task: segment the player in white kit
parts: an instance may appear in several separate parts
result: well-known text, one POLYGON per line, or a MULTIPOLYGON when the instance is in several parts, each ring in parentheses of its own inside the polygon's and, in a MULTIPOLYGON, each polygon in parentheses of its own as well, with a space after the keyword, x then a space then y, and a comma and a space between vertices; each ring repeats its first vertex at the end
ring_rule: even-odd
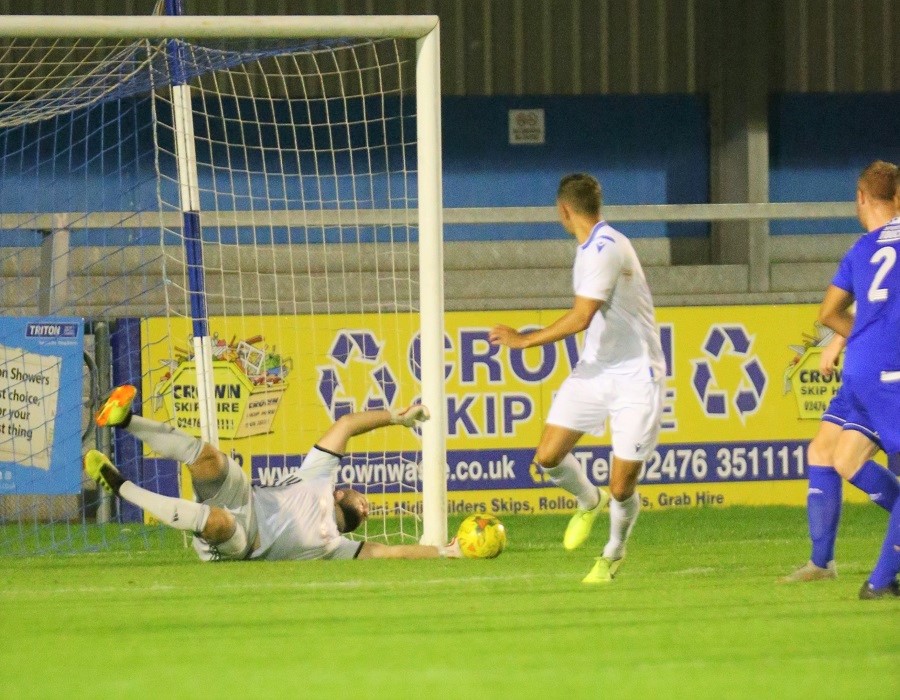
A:
POLYGON ((640 501, 635 487, 644 461, 655 448, 660 432, 665 364, 654 317, 653 303, 639 259, 627 238, 601 219, 602 191, 596 179, 586 173, 563 176, 557 194, 558 214, 563 227, 579 241, 573 271, 574 300, 572 308, 548 327, 524 333, 503 325, 497 325, 489 333, 491 343, 519 349, 551 343, 586 330, 580 361, 555 395, 534 460, 551 481, 576 496, 578 507, 567 528, 563 544, 569 550, 583 546, 599 513, 609 502, 611 527, 609 541, 583 583, 611 582, 626 553, 626 543, 637 519, 640 501), (611 496, 591 483, 572 451, 583 434, 603 435, 608 417, 611 429, 613 458, 609 482, 611 496))
POLYGON ((419 545, 392 545, 354 541, 343 535, 356 529, 368 516, 369 505, 363 493, 347 488, 336 488, 336 478, 349 438, 389 425, 414 426, 430 418, 424 405, 413 405, 402 411, 379 410, 348 414, 338 419, 309 452, 298 471, 284 476, 272 487, 253 486, 236 461, 212 446, 176 428, 132 414, 131 405, 137 390, 129 385, 116 388, 96 416, 97 425, 123 428, 163 457, 175 459, 188 465, 198 502, 153 493, 125 479, 106 456, 94 449, 85 454, 84 470, 106 490, 149 512, 166 525, 193 533, 195 549, 202 560, 272 560, 397 558, 414 559, 461 556, 455 541, 443 547, 419 545))

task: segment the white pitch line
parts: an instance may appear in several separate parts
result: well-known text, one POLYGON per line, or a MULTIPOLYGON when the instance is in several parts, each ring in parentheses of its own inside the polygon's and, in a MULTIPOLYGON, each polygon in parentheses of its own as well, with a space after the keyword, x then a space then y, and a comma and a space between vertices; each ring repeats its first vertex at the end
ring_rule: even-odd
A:
MULTIPOLYGON (((380 589, 407 586, 407 582, 371 581, 352 580, 335 582, 313 581, 286 583, 267 583, 258 581, 243 583, 228 583, 216 582, 216 590, 240 591, 245 590, 261 591, 268 590, 341 590, 380 589)), ((89 595, 108 594, 123 595, 132 591, 136 593, 155 592, 182 592, 190 587, 178 586, 157 583, 146 586, 137 586, 130 588, 119 586, 89 586, 49 589, 43 590, 4 588, 2 598, 43 598, 61 595, 89 595)), ((532 580, 571 579, 568 575, 558 573, 552 574, 536 574, 530 573, 510 576, 478 576, 456 577, 416 580, 415 584, 428 585, 493 583, 532 580)))
POLYGON ((693 567, 695 568, 690 568, 668 572, 672 575, 685 575, 706 574, 715 572, 717 569, 713 567, 693 567))

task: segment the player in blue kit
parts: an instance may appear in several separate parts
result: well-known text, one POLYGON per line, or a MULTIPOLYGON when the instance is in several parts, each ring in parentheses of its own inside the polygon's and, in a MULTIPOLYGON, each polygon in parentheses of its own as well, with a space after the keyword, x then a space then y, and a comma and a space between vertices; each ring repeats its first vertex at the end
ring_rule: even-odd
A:
MULTIPOLYGON (((877 433, 873 425, 853 410, 847 391, 842 388, 833 398, 822 418, 819 428, 808 449, 808 480, 807 513, 812 552, 808 562, 783 578, 783 582, 803 582, 836 578, 837 573, 834 558, 835 544, 841 513, 843 477, 850 478, 861 471, 860 478, 867 482, 880 481, 877 477, 869 478, 881 469, 875 462, 867 463, 877 450, 877 433), (861 441, 862 447, 845 474, 835 470, 835 453, 840 437, 845 430, 854 431, 870 438, 871 442, 861 441)), ((878 230, 897 215, 893 200, 893 184, 898 172, 894 165, 879 161, 869 166, 858 179, 857 212, 860 222, 867 231, 878 230)), ((837 334, 822 352, 820 370, 830 376, 846 343, 845 336, 837 334)), ((891 494, 884 494, 873 501, 890 512, 892 500, 891 494)), ((892 469, 896 474, 900 455, 890 455, 892 469)))
MULTIPOLYGON (((834 450, 846 422, 846 404, 840 389, 830 402, 821 420, 817 431, 807 448, 807 469, 808 479, 807 508, 808 530, 812 545, 810 559, 803 565, 781 579, 785 583, 816 581, 836 578, 837 572, 834 557, 835 544, 842 506, 842 479, 833 466, 834 450)), ((835 333, 830 342, 823 348, 820 358, 820 370, 824 376, 830 376, 836 368, 838 359, 846 344, 846 338, 835 333)))
POLYGON ((839 473, 891 512, 886 538, 877 564, 860 591, 860 598, 866 599, 900 595, 900 498, 900 485, 894 475, 868 461, 879 445, 890 455, 900 452, 900 263, 900 217, 896 216, 897 168, 879 160, 862 172, 857 193, 857 212, 869 232, 858 241, 844 257, 821 305, 819 316, 822 323, 848 339, 843 374, 843 391, 851 413, 835 448, 834 466, 839 473), (895 216, 884 224, 872 227, 872 212, 887 211, 886 202, 895 216), (854 425, 868 425, 877 432, 871 434, 858 430, 854 425), (849 308, 856 301, 855 315, 849 308))

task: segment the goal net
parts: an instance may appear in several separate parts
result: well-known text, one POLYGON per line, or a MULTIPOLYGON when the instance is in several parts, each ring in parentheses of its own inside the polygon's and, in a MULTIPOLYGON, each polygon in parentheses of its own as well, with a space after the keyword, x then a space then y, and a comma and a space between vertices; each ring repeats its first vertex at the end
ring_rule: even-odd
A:
POLYGON ((105 499, 81 473, 80 454, 95 447, 109 454, 126 477, 155 492, 192 497, 187 469, 145 450, 128 433, 95 429, 90 416, 109 387, 125 383, 137 385, 136 412, 203 438, 237 460, 257 484, 268 485, 299 467, 302 457, 336 418, 348 412, 426 402, 435 418, 418 432, 402 427, 376 431, 352 440, 338 482, 366 492, 373 508, 361 537, 439 543, 446 535, 443 423, 443 359, 437 33, 435 18, 253 18, 216 18, 216 28, 194 18, 109 18, 103 28, 71 18, 33 18, 44 26, 31 39, 14 18, 0 18, 0 34, 9 35, 0 49, 0 478, 0 552, 75 551, 88 548, 165 546, 175 540, 137 509, 105 499))

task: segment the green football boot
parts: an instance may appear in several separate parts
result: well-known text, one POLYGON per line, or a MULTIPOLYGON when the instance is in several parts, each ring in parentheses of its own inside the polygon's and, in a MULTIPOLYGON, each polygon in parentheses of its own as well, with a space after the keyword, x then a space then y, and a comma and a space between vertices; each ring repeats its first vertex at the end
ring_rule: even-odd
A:
POLYGON ((599 502, 593 509, 584 509, 578 508, 570 520, 565 531, 563 543, 564 549, 570 551, 581 547, 587 540, 594 524, 601 511, 609 505, 610 497, 606 491, 598 488, 599 502))
POLYGON ((118 495, 119 489, 125 480, 120 472, 104 454, 97 450, 92 449, 87 452, 83 459, 84 471, 105 490, 111 494, 118 495))
POLYGON ((582 583, 587 584, 603 584, 610 583, 614 578, 619 567, 624 559, 624 552, 621 557, 614 559, 603 557, 598 557, 594 566, 588 574, 582 579, 582 583))

